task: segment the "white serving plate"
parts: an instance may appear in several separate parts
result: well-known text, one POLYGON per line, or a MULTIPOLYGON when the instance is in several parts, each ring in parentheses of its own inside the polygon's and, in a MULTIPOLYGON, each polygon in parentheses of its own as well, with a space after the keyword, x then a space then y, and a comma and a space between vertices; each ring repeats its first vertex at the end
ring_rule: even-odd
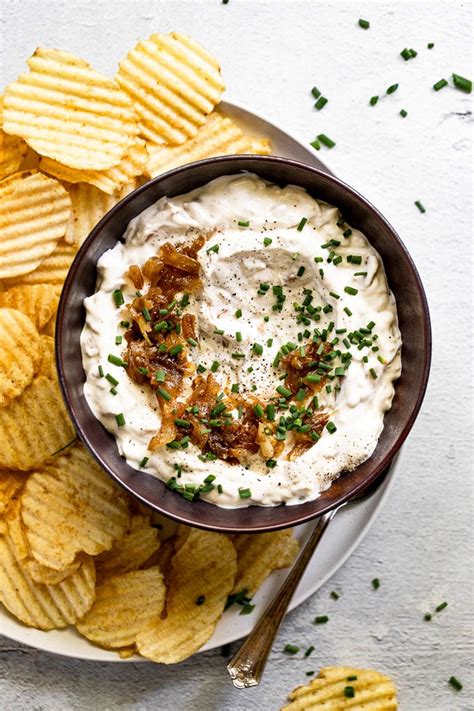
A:
MULTIPOLYGON (((347 559, 363 539, 377 516, 390 490, 402 461, 399 454, 392 466, 389 474, 382 485, 370 499, 343 509, 331 523, 304 575, 290 604, 289 612, 316 592, 338 569, 347 559)), ((74 628, 44 632, 24 626, 1 607, 0 612, 0 632, 8 638, 44 651, 85 660, 120 662, 127 661, 147 661, 135 656, 128 660, 121 660, 116 653, 101 649, 79 635, 74 628)), ((272 145, 272 153, 304 162, 327 172, 331 172, 314 154, 312 150, 275 125, 241 106, 223 101, 220 107, 224 113, 230 116, 247 131, 270 138, 272 145)), ((212 637, 200 651, 210 650, 238 639, 248 634, 287 574, 287 570, 273 572, 253 599, 256 609, 251 615, 241 616, 237 606, 226 611, 218 624, 212 637)), ((296 528, 295 533, 303 544, 315 524, 308 523, 296 528)))

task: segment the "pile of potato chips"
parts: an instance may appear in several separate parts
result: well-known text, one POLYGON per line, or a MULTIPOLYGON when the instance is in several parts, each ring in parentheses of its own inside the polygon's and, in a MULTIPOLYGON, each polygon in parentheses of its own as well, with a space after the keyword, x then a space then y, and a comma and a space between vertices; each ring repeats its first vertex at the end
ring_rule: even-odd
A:
POLYGON ((62 50, 38 49, 28 61, 28 70, 5 88, 0 110, 0 442, 0 600, 8 611, 25 624, 45 631, 73 625, 90 641, 127 657, 137 652, 156 662, 175 663, 193 654, 210 638, 230 596, 250 598, 274 569, 291 565, 299 547, 291 531, 253 536, 229 536, 158 523, 154 514, 129 497, 101 470, 78 441, 63 403, 56 375, 54 352, 54 324, 61 288, 75 253, 95 224, 121 198, 150 177, 194 160, 231 153, 270 153, 270 143, 264 138, 245 135, 239 126, 216 109, 224 89, 218 63, 203 47, 187 36, 172 32, 141 41, 120 63, 114 80, 99 74, 89 63, 62 50))

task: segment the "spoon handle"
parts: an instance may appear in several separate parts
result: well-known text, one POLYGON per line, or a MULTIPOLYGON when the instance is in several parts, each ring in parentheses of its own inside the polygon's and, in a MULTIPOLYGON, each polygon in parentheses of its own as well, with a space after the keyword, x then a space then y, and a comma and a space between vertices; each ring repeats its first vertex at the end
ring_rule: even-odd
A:
POLYGON ((271 649, 294 592, 301 578, 314 551, 322 537, 328 525, 338 510, 334 509, 320 517, 318 523, 315 527, 293 567, 275 597, 270 603, 253 629, 227 666, 228 671, 236 688, 243 688, 258 685, 260 681, 271 649))

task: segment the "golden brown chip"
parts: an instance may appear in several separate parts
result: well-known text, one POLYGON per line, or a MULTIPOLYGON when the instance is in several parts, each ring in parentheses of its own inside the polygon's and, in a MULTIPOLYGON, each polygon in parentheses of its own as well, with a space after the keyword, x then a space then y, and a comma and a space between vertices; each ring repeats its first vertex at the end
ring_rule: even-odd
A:
POLYGON ((24 390, 22 394, 7 406, 0 409, 0 440, 3 444, 0 448, 0 467, 15 469, 26 471, 39 466, 75 439, 76 435, 69 417, 66 412, 58 383, 40 375, 24 390))
POLYGON ((64 187, 56 180, 34 171, 23 171, 7 178, 0 182, 0 278, 12 278, 27 274, 37 268, 44 259, 53 252, 60 238, 64 236, 71 214, 71 201, 64 187))
POLYGON ((318 676, 307 685, 296 687, 289 695, 290 703, 283 707, 282 711, 343 711, 347 709, 354 711, 395 711, 398 707, 396 689, 391 678, 371 669, 360 669, 349 667, 326 667, 321 670, 318 676))
POLYGON ((24 472, 19 472, 7 470, 0 470, 0 515, 5 515, 9 507, 19 494, 26 480, 26 476, 24 472))
POLYGON ((233 586, 237 566, 235 549, 230 541, 225 535, 192 529, 180 549, 173 558, 169 589, 166 602, 167 618, 150 622, 137 637, 137 648, 142 655, 153 661, 167 664, 182 661, 197 651, 211 636, 218 621, 222 614, 228 596, 233 586))
POLYGON ((55 357, 55 349, 54 338, 50 336, 42 334, 40 337, 41 339, 43 350, 42 357, 37 375, 40 376, 44 376, 52 380, 57 380, 57 375, 55 357))
POLYGON ((55 335, 55 326, 56 318, 55 316, 47 322, 41 333, 41 335, 49 336, 54 339, 55 335))
POLYGON ((273 570, 287 567, 292 564, 299 550, 299 543, 294 537, 292 528, 280 531, 260 534, 239 534, 233 537, 233 543, 237 551, 238 569, 234 586, 232 593, 236 593, 246 590, 246 595, 252 597, 260 587, 273 570))
POLYGON ((0 97, 0 179, 8 176, 18 171, 28 148, 27 144, 19 137, 9 135, 4 132, 2 128, 3 124, 3 97, 0 97))
POLYGON ((22 516, 32 556, 40 563, 56 570, 64 569, 74 561, 76 554, 83 551, 93 556, 111 548, 115 540, 122 538, 130 522, 126 496, 107 474, 103 472, 80 444, 75 444, 65 456, 58 457, 48 466, 30 475, 22 495, 22 516))
POLYGON ((27 62, 30 71, 22 74, 5 88, 3 119, 5 132, 22 137, 39 154, 53 159, 73 168, 89 170, 105 170, 118 164, 134 143, 138 134, 137 116, 128 97, 114 81, 97 72, 85 61, 67 52, 54 49, 38 48, 27 62))
POLYGON ((208 116, 205 124, 199 129, 195 136, 179 146, 162 146, 150 143, 147 146, 149 156, 146 171, 147 176, 153 177, 184 164, 203 159, 221 155, 251 153, 249 142, 238 125, 229 118, 215 111, 208 116))
POLYGON ((70 243, 79 247, 92 230, 104 215, 118 202, 130 192, 136 188, 136 183, 133 181, 123 187, 120 192, 116 195, 111 196, 92 186, 85 183, 80 183, 67 186, 72 202, 72 217, 65 238, 70 243))
POLYGON ((254 154, 263 155, 270 155, 272 150, 271 143, 269 139, 262 137, 254 137, 249 137, 250 147, 249 152, 254 154))
POLYGON ((15 309, 0 308, 0 408, 13 399, 21 394, 26 387, 32 382, 35 373, 38 368, 42 358, 42 343, 38 331, 28 316, 15 309))
POLYGON ((116 541, 111 549, 99 555, 96 560, 96 566, 97 574, 100 579, 124 573, 141 568, 151 556, 159 550, 160 542, 157 530, 151 526, 148 518, 136 515, 132 517, 130 526, 122 538, 116 541))
POLYGON ((119 649, 116 650, 118 654, 121 659, 126 659, 130 658, 135 655, 136 655, 136 650, 134 646, 129 646, 131 647, 126 647, 119 649))
POLYGON ((97 585, 95 602, 83 618, 75 624, 79 632, 90 640, 107 648, 123 648, 134 644, 137 637, 144 628, 153 621, 159 618, 164 606, 166 591, 161 572, 157 566, 146 570, 138 570, 114 576, 97 585))
POLYGON ((40 162, 40 170, 66 182, 73 183, 87 183, 110 195, 115 193, 144 172, 148 157, 147 151, 143 139, 137 139, 135 143, 119 164, 105 171, 83 171, 65 166, 49 158, 42 158, 40 162))
POLYGON ((48 284, 39 284, 37 285, 21 285, 0 293, 0 307, 13 308, 17 309, 27 315, 35 325, 38 330, 41 330, 47 323, 55 315, 59 299, 59 289, 48 284))
POLYGON ((65 280, 70 267, 77 252, 77 247, 68 243, 64 240, 60 240, 52 253, 42 261, 38 268, 29 273, 11 280, 5 280, 5 285, 10 286, 25 284, 47 284, 55 286, 62 286, 65 280))
POLYGON ((120 63, 116 78, 122 89, 130 96, 137 112, 140 116, 142 133, 149 140, 158 144, 165 142, 172 144, 180 144, 195 135, 199 127, 204 124, 207 116, 216 106, 224 89, 219 65, 215 58, 190 37, 174 32, 169 34, 154 34, 147 40, 140 41, 120 63))
POLYGON ((46 630, 65 627, 83 616, 91 606, 95 596, 95 572, 93 558, 85 557, 78 570, 56 585, 46 585, 35 583, 27 571, 21 567, 15 556, 15 549, 5 524, 0 529, 0 601, 15 617, 28 626, 46 630))

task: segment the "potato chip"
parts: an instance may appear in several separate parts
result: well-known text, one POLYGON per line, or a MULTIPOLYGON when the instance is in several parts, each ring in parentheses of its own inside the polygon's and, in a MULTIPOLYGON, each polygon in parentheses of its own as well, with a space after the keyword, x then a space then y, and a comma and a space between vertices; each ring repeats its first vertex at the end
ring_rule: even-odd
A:
POLYGON ((158 144, 165 142, 172 144, 180 144, 197 134, 198 127, 205 123, 207 115, 215 108, 225 87, 221 78, 219 65, 215 58, 190 37, 175 32, 168 34, 154 34, 147 40, 140 41, 120 63, 116 78, 120 86, 132 99, 135 109, 140 116, 142 133, 149 140, 158 144))
POLYGON ((145 627, 160 616, 164 606, 166 591, 160 570, 157 566, 144 570, 138 570, 114 576, 97 585, 95 602, 83 618, 76 625, 77 630, 90 640, 107 648, 127 647, 135 643, 136 638, 145 627))
POLYGON ((373 670, 348 667, 326 667, 321 670, 318 676, 307 685, 296 687, 288 696, 290 703, 280 711, 308 711, 321 709, 321 711, 341 711, 348 709, 355 711, 394 711, 398 708, 396 690, 392 680, 387 676, 373 670))
POLYGON ((8 510, 5 517, 8 526, 8 530, 16 560, 29 574, 34 581, 48 585, 54 585, 58 584, 71 574, 77 571, 82 561, 78 556, 71 565, 64 569, 60 570, 54 570, 39 563, 32 558, 30 549, 21 517, 21 499, 18 498, 13 501, 8 510))
POLYGON ((68 185, 67 187, 72 203, 72 217, 64 240, 79 247, 92 230, 104 215, 120 200, 137 187, 136 182, 133 181, 126 184, 117 195, 111 196, 92 186, 85 183, 78 183, 74 185, 68 185))
POLYGON ((19 494, 26 480, 26 476, 23 472, 19 472, 6 470, 0 470, 0 515, 4 515, 11 504, 19 494))
POLYGON ((54 316, 48 322, 43 329, 40 335, 44 335, 52 337, 54 340, 55 334, 55 329, 56 317, 54 316))
POLYGON ((118 654, 121 659, 126 659, 130 658, 135 655, 136 655, 136 650, 134 646, 130 646, 115 650, 118 654))
POLYGON ((160 542, 157 529, 150 526, 149 518, 141 516, 133 516, 129 527, 124 536, 115 542, 111 549, 99 555, 96 560, 96 570, 99 578, 109 577, 141 568, 150 557, 160 549, 160 542))
POLYGON ((147 145, 148 155, 149 155, 146 173, 149 177, 154 177, 162 173, 182 165, 206 158, 222 155, 250 153, 250 145, 239 126, 230 119, 216 111, 208 116, 206 123, 198 131, 195 136, 179 146, 162 146, 151 143, 147 145))
POLYGON ((51 380, 57 380, 57 374, 55 356, 55 347, 54 338, 50 336, 42 334, 40 337, 43 350, 42 357, 37 375, 39 376, 43 376, 51 380))
POLYGON ((129 183, 137 176, 143 174, 148 160, 148 154, 143 139, 137 139, 119 164, 105 171, 83 171, 65 166, 49 158, 42 158, 40 162, 40 170, 66 182, 73 183, 86 183, 94 186, 106 193, 112 195, 129 183))
POLYGON ((22 74, 5 88, 3 119, 5 132, 22 137, 39 154, 53 159, 73 168, 89 170, 105 170, 118 164, 135 142, 138 134, 137 116, 129 99, 116 82, 95 71, 87 62, 67 52, 54 49, 38 48, 27 62, 30 72, 22 74))
POLYGON ((280 531, 260 534, 239 534, 233 537, 233 543, 236 549, 238 558, 238 569, 233 590, 233 594, 246 590, 246 595, 252 597, 273 570, 287 567, 292 564, 299 550, 299 542, 294 538, 292 528, 280 531))
POLYGON ((77 571, 70 575, 57 585, 46 585, 35 583, 26 570, 22 568, 15 556, 14 548, 7 528, 3 526, 0 530, 0 601, 15 617, 28 626, 43 630, 58 629, 73 623, 85 614, 92 604, 95 597, 95 572, 93 559, 89 557, 85 558, 77 571))
POLYGON ((0 179, 8 176, 18 171, 28 148, 27 144, 20 138, 16 136, 12 136, 5 133, 2 128, 3 124, 3 97, 0 97, 0 179))
POLYGON ((83 551, 93 556, 111 548, 115 540, 122 538, 130 523, 126 496, 106 473, 104 473, 80 444, 76 444, 66 455, 57 458, 48 466, 30 475, 22 495, 22 517, 32 555, 38 562, 57 570, 64 569, 74 561, 76 554, 83 551))
POLYGON ((162 572, 164 581, 167 588, 169 587, 169 581, 171 573, 171 568, 172 560, 175 554, 175 538, 171 538, 161 542, 160 547, 140 566, 145 569, 155 566, 158 566, 162 572))
POLYGON ((182 661, 197 651, 211 636, 218 621, 222 614, 228 595, 232 589, 237 567, 235 550, 231 542, 226 536, 192 528, 185 541, 173 559, 169 590, 166 601, 167 619, 156 619, 148 624, 137 637, 137 648, 142 655, 153 661, 167 664, 182 661))
POLYGON ((43 376, 34 379, 18 398, 14 400, 6 407, 0 408, 0 440, 3 444, 0 448, 0 466, 25 471, 38 467, 77 437, 71 422, 66 412, 58 384, 43 376))
POLYGON ((249 138, 250 145, 250 149, 248 152, 259 155, 270 155, 272 150, 271 144, 270 140, 264 137, 254 137, 249 138))
POLYGON ((27 274, 37 268, 44 259, 53 252, 59 239, 64 236, 71 214, 71 201, 64 187, 56 180, 34 171, 24 171, 13 175, 0 182, 0 278, 12 278, 27 274))
POLYGON ((41 330, 56 313, 59 299, 59 292, 58 288, 47 284, 39 284, 37 285, 21 285, 0 293, 0 307, 13 308, 17 309, 28 316, 35 325, 38 330, 41 330))
POLYGON ((42 358, 42 342, 37 330, 33 323, 26 315, 15 309, 0 308, 0 407, 21 394, 26 387, 31 383, 42 358))
POLYGON ((29 273, 11 280, 5 280, 5 284, 8 286, 27 284, 31 285, 36 284, 47 284, 55 286, 62 286, 65 280, 70 267, 77 252, 77 247, 68 243, 64 240, 60 240, 52 253, 42 261, 38 268, 29 273))

